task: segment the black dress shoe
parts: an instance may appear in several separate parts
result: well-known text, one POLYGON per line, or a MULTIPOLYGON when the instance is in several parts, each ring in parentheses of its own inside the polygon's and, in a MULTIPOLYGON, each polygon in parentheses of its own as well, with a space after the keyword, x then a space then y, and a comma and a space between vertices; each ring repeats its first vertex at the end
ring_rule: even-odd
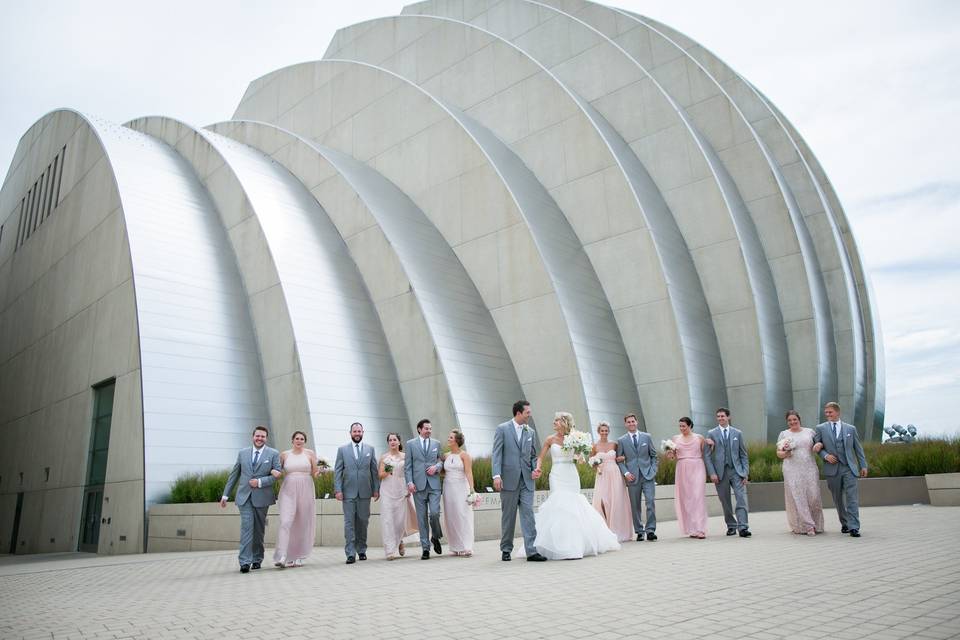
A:
POLYGON ((430 559, 430 554, 429 550, 423 550, 422 552, 421 559, 424 560, 430 559))
POLYGON ((547 558, 538 553, 535 553, 527 557, 527 561, 540 562, 547 561, 547 558))
POLYGON ((261 567, 261 563, 259 562, 253 562, 251 566, 251 570, 259 570, 261 567))
POLYGON ((852 537, 861 537, 861 535, 858 529, 851 529, 848 534, 852 537))
POLYGON ((752 533, 747 529, 741 529, 739 532, 739 536, 744 538, 751 537, 752 533))
POLYGON ((850 532, 850 530, 846 525, 842 526, 841 531, 842 534, 846 534, 850 532))
POLYGON ((637 533, 636 541, 643 541, 644 539, 644 535, 643 533, 639 533, 638 535, 637 533))
POLYGON ((653 532, 648 532, 646 535, 646 539, 649 541, 653 541, 657 540, 657 535, 653 532))
POLYGON ((442 554, 442 549, 439 538, 434 537, 430 539, 432 541, 434 551, 438 554, 442 554))
POLYGON ((354 556, 348 556, 346 559, 346 564, 352 564, 356 562, 356 560, 354 556))
POLYGON ((728 528, 726 534, 728 536, 732 536, 737 534, 737 530, 734 528, 728 528))
POLYGON ((359 553, 358 556, 358 560, 363 561, 367 560, 367 557, 365 553, 359 553))
POLYGON ((511 561, 511 553, 509 552, 502 552, 502 561, 511 561))
POLYGON ((246 564, 244 564, 240 566, 240 572, 245 574, 249 572, 250 570, 250 565, 246 564))

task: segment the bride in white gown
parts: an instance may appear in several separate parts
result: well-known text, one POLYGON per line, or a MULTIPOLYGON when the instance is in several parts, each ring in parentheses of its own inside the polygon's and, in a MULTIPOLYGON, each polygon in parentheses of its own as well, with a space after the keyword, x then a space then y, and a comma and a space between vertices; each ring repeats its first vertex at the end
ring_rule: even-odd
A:
POLYGON ((580 492, 580 480, 572 452, 565 452, 562 448, 564 438, 574 426, 572 414, 558 411, 554 421, 555 434, 546 439, 537 461, 537 469, 541 468, 544 456, 550 451, 552 466, 549 476, 550 494, 535 516, 537 533, 535 545, 538 552, 549 559, 578 559, 588 555, 595 555, 620 548, 616 535, 606 525, 602 517, 580 492))

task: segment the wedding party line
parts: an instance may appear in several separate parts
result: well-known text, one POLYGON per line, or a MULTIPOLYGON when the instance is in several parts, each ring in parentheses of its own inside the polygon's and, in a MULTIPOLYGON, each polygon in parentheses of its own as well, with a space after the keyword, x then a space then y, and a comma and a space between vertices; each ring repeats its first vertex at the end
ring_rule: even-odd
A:
MULTIPOLYGON (((750 478, 750 460, 742 431, 731 423, 731 411, 723 406, 715 411, 716 424, 704 436, 694 432, 691 418, 679 418, 677 434, 658 443, 641 430, 636 414, 624 415, 625 434, 612 441, 610 424, 602 420, 596 427, 597 437, 577 429, 571 413, 556 412, 552 432, 541 444, 537 431, 530 426, 531 404, 521 399, 512 406, 513 417, 495 428, 491 460, 493 489, 501 495, 501 560, 510 561, 515 555, 530 561, 577 559, 619 549, 623 541, 657 541, 656 478, 661 457, 675 462, 675 512, 682 535, 701 540, 707 537, 706 482, 713 482, 721 504, 727 536, 751 537, 747 488, 750 478), (592 504, 582 493, 577 464, 590 465, 596 473, 592 504), (533 506, 537 482, 549 463, 549 495, 535 514, 533 506), (514 554, 514 539, 518 515, 523 543, 514 554)), ((417 436, 404 441, 397 432, 386 435, 386 452, 378 457, 375 445, 364 441, 364 426, 357 421, 349 426, 350 441, 338 448, 333 469, 335 498, 342 503, 346 564, 367 560, 367 537, 371 500, 379 501, 382 542, 386 559, 395 560, 406 554, 405 540, 416 538, 421 560, 446 551, 460 557, 473 556, 475 507, 482 501, 474 489, 473 465, 462 430, 451 429, 443 448, 427 418, 416 423, 417 436)), ((268 428, 259 424, 252 432, 252 446, 240 450, 222 493, 220 505, 225 508, 235 487, 240 517, 240 572, 260 569, 264 560, 264 538, 268 507, 278 502, 280 524, 272 562, 277 568, 300 567, 313 549, 316 523, 316 490, 313 479, 321 473, 321 461, 307 445, 307 434, 295 430, 291 448, 282 452, 267 446, 268 428), (282 478, 278 495, 272 486, 282 478)), ((811 429, 803 426, 799 412, 788 411, 776 444, 776 455, 782 462, 787 523, 792 533, 813 536, 825 530, 816 455, 823 459, 822 471, 836 506, 842 533, 860 538, 858 479, 868 477, 867 458, 855 426, 842 421, 840 404, 831 401, 824 406, 826 421, 811 429)))

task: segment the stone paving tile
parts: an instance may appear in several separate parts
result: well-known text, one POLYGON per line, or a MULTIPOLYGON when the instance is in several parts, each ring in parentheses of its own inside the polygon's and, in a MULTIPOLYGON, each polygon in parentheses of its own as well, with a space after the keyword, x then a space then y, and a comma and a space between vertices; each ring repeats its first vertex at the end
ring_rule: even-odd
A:
MULTIPOLYGON (((621 551, 579 561, 501 563, 496 542, 479 542, 471 559, 441 555, 423 563, 416 554, 395 562, 385 562, 379 549, 371 549, 369 561, 346 567, 340 549, 316 548, 306 567, 280 571, 271 566, 244 576, 238 573, 235 552, 197 552, 105 557, 76 554, 0 557, 0 638, 258 638, 266 637, 423 639, 446 637, 481 639, 619 638, 633 636, 668 638, 960 638, 960 508, 919 506, 864 508, 864 536, 857 540, 838 534, 834 512, 827 513, 829 532, 813 539, 788 534, 783 512, 751 514, 753 539, 713 535, 703 541, 679 537, 675 521, 661 524, 659 542, 626 543, 621 551)), ((722 521, 712 518, 711 532, 723 532, 722 521)))

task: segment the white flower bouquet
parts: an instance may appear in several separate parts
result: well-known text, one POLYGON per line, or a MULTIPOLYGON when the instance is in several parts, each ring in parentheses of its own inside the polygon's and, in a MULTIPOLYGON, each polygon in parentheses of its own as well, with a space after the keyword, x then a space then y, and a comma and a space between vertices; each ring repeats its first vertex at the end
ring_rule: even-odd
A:
POLYGON ((776 446, 778 450, 785 453, 789 453, 794 450, 795 446, 793 439, 788 437, 785 437, 777 442, 776 446))
POLYGON ((331 468, 331 466, 325 458, 317 456, 317 466, 320 473, 324 473, 328 472, 331 468))
POLYGON ((593 467, 597 474, 602 474, 602 470, 600 468, 603 462, 603 458, 599 455, 595 455, 588 458, 587 463, 592 467, 593 467))
POLYGON ((482 496, 471 489, 466 496, 466 503, 474 508, 480 505, 482 501, 482 496))
POLYGON ((660 446, 661 451, 665 453, 670 452, 676 452, 677 446, 675 442, 671 438, 666 440, 662 440, 660 446))
POLYGON ((592 440, 589 434, 575 429, 571 429, 570 433, 565 436, 563 444, 561 448, 565 452, 572 452, 574 459, 580 462, 585 461, 592 448, 592 440))

